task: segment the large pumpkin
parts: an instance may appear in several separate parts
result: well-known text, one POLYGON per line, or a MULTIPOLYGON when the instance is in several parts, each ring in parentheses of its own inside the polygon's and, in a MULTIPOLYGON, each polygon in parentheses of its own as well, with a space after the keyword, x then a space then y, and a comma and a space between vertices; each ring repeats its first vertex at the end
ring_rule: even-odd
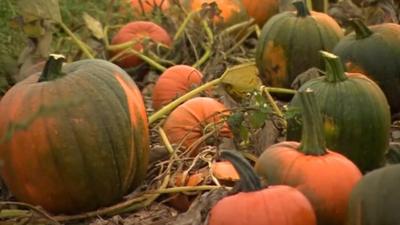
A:
POLYGON ((257 173, 266 179, 269 185, 288 185, 296 188, 302 192, 310 201, 316 213, 318 224, 329 225, 343 225, 346 219, 348 200, 352 189, 361 177, 361 173, 357 167, 349 160, 340 154, 326 148, 323 131, 323 124, 321 114, 319 110, 315 96, 311 90, 299 91, 299 97, 301 101, 303 124, 303 129, 301 142, 282 142, 271 146, 262 153, 256 163, 255 168, 257 173))
POLYGON ((193 146, 205 133, 211 129, 217 129, 216 133, 220 137, 232 138, 232 135, 226 122, 221 123, 222 117, 227 115, 228 111, 223 104, 212 98, 206 97, 196 97, 191 99, 179 106, 173 111, 171 113, 166 120, 163 127, 171 143, 182 144, 183 147, 188 149, 191 148, 191 155, 196 155, 199 149, 193 146))
MULTIPOLYGON (((324 132, 327 144, 329 148, 341 153, 350 159, 364 172, 380 167, 383 163, 384 155, 389 143, 390 121, 390 115, 389 106, 383 93, 379 87, 371 80, 361 74, 350 73, 345 75, 342 63, 338 57, 329 53, 324 53, 327 65, 326 76, 311 80, 305 83, 299 90, 305 90, 309 88, 315 91, 321 112, 324 118, 324 132)), ((301 133, 301 129, 295 118, 288 121, 288 140, 300 140, 301 133)), ((296 94, 290 104, 291 108, 301 109, 300 100, 296 94)))
POLYGON ((201 72, 194 68, 190 66, 184 65, 177 65, 169 68, 161 74, 154 87, 152 95, 153 105, 153 109, 157 110, 161 108, 168 103, 187 92, 191 89, 201 84, 203 76, 201 72))
POLYGON ((227 26, 242 21, 246 20, 248 17, 246 10, 241 0, 182 0, 182 4, 186 9, 193 10, 198 10, 202 9, 204 3, 205 4, 215 3, 221 11, 220 16, 222 17, 215 17, 215 21, 217 22, 221 22, 227 26))
POLYGON ((239 188, 241 192, 224 198, 216 203, 210 211, 209 216, 208 225, 242 225, 246 224, 253 225, 316 225, 316 220, 314 211, 309 202, 301 192, 289 186, 279 185, 263 188, 259 178, 254 172, 250 164, 242 157, 237 152, 224 150, 226 151, 221 151, 221 156, 232 162, 240 176, 239 188))
POLYGON ((400 64, 399 60, 400 56, 400 25, 392 23, 388 23, 376 25, 369 27, 359 20, 354 20, 352 24, 355 28, 355 32, 351 33, 341 40, 334 49, 333 52, 342 58, 343 62, 347 64, 347 68, 348 72, 359 72, 365 74, 377 83, 381 87, 387 98, 391 108, 391 112, 396 113, 400 113, 400 64))
POLYGON ((148 158, 149 141, 148 124, 142 96, 135 84, 121 68, 104 60, 83 60, 62 66, 61 61, 51 56, 43 71, 32 75, 17 84, 9 90, 0 103, 0 138, 7 137, 0 144, 1 175, 8 187, 18 200, 40 206, 53 213, 75 213, 96 209, 116 202, 140 183, 145 176, 148 158), (23 128, 13 129, 22 124, 23 128))
POLYGON ((263 27, 256 51, 256 62, 262 81, 267 85, 272 86, 289 88, 296 76, 312 67, 316 67, 323 68, 323 62, 318 51, 325 50, 331 51, 339 40, 344 35, 338 24, 332 18, 325 14, 316 12, 310 12, 302 0, 298 0, 293 3, 297 7, 297 12, 283 12, 272 17, 263 27))
POLYGON ((263 26, 268 19, 279 12, 279 0, 242 0, 243 4, 247 11, 248 15, 254 18, 257 24, 261 27, 263 26))
POLYGON ((400 220, 400 215, 398 212, 400 205, 400 194, 399 190, 400 182, 400 165, 392 165, 371 172, 364 176, 361 180, 355 187, 352 192, 349 204, 348 213, 348 219, 346 225, 392 225, 399 224, 400 220))
MULTIPOLYGON (((135 21, 127 24, 122 27, 116 34, 113 38, 111 42, 112 45, 116 45, 123 44, 128 42, 133 41, 131 48, 139 52, 143 52, 144 48, 143 43, 145 39, 150 39, 154 42, 163 44, 168 46, 171 45, 172 41, 169 35, 165 29, 156 24, 152 22, 144 21, 135 21)), ((118 65, 124 68, 128 68, 137 66, 142 63, 142 60, 137 56, 128 51, 121 53, 127 49, 117 49, 110 52, 111 55, 114 56, 118 54, 123 54, 114 62, 118 65)))

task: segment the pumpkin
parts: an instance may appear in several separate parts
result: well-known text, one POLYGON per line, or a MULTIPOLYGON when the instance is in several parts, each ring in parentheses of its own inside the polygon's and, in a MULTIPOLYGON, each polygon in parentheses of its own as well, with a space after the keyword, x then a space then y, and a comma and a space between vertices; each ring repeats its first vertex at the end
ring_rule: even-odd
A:
POLYGON ((51 55, 42 72, 33 74, 10 89, 0 102, 0 137, 5 137, 0 144, 1 175, 10 190, 18 200, 40 206, 53 213, 62 213, 69 214, 92 210, 115 203, 140 183, 144 178, 148 161, 149 139, 148 123, 142 97, 136 85, 120 67, 103 60, 84 60, 63 65, 61 59, 51 55), (12 129, 24 125, 23 129, 12 129))
POLYGON ((204 4, 215 3, 220 11, 220 17, 213 17, 215 22, 223 24, 227 26, 232 25, 241 21, 248 19, 248 16, 241 0, 182 0, 182 5, 187 9, 192 11, 196 11, 201 10, 204 4))
POLYGON ((318 51, 325 50, 331 51, 339 40, 344 35, 338 24, 332 18, 325 14, 316 12, 310 12, 302 0, 298 0, 293 2, 297 9, 297 12, 283 12, 272 17, 263 27, 256 51, 256 63, 259 70, 259 74, 264 84, 271 86, 289 88, 296 77, 296 76, 312 67, 323 68, 323 62, 318 51))
POLYGON ((206 131, 203 129, 217 129, 217 135, 220 137, 232 138, 232 135, 226 122, 221 123, 222 117, 227 115, 227 110, 223 104, 212 98, 206 97, 195 97, 178 106, 175 110, 173 110, 164 123, 163 128, 167 136, 171 143, 181 144, 183 148, 190 149, 191 155, 195 155, 198 153, 197 142, 203 135, 206 131))
POLYGON ((153 89, 152 99, 153 107, 156 111, 165 105, 169 103, 176 98, 183 95, 194 87, 200 85, 202 81, 203 76, 201 72, 194 68, 190 66, 184 65, 177 65, 169 68, 163 72, 157 81, 153 89))
POLYGON ((352 22, 355 32, 349 34, 337 44, 333 51, 336 54, 347 64, 347 72, 359 72, 366 75, 378 84, 385 94, 391 108, 391 113, 400 113, 400 63, 398 60, 400 57, 400 25, 392 23, 381 24, 368 27, 360 20, 354 20, 352 22))
POLYGON ((256 162, 255 168, 256 172, 266 180, 271 185, 287 185, 295 187, 305 195, 310 201, 316 213, 318 224, 329 225, 343 225, 346 218, 346 209, 351 191, 362 175, 358 168, 348 159, 342 155, 326 148, 323 127, 322 117, 314 94, 310 88, 305 91, 301 91, 297 94, 301 102, 303 123, 302 138, 300 143, 291 141, 282 142, 271 146, 262 153, 256 162))
MULTIPOLYGON (((136 42, 132 44, 133 49, 139 52, 143 52, 144 49, 143 42, 146 39, 150 39, 154 42, 170 46, 172 41, 167 31, 163 28, 156 24, 152 22, 144 21, 135 21, 129 23, 125 25, 116 33, 111 42, 112 45, 117 45, 126 43, 132 41, 136 42)), ((112 50, 110 53, 113 57, 119 53, 123 55, 114 62, 123 68, 129 68, 137 66, 141 64, 142 60, 137 56, 128 52, 126 53, 120 53, 126 50, 125 49, 120 49, 116 50, 112 50)))
MULTIPOLYGON (((320 77, 307 82, 298 90, 305 90, 309 88, 315 91, 321 112, 324 118, 324 132, 328 148, 336 150, 351 160, 364 172, 372 170, 379 167, 383 164, 384 155, 389 143, 390 129, 390 113, 387 101, 381 89, 371 80, 362 74, 352 73, 345 74, 341 60, 338 56, 324 52, 324 58, 327 64, 326 76, 320 77)), ((301 135, 301 128, 296 119, 292 119, 288 121, 287 140, 299 140, 301 135)), ((296 94, 288 106, 293 109, 301 109, 300 100, 296 94)))
POLYGON ((169 6, 169 0, 130 0, 130 4, 133 10, 136 12, 142 13, 143 12, 147 13, 151 12, 157 7, 158 7, 162 10, 164 10, 168 8, 169 6))
POLYGON ((268 19, 279 12, 279 0, 242 0, 243 4, 246 9, 247 13, 249 16, 254 18, 256 23, 261 27, 263 26, 268 19))
POLYGON ((371 172, 365 175, 352 191, 348 209, 348 219, 346 225, 384 225, 399 224, 400 219, 400 215, 397 210, 400 206, 400 192, 398 191, 400 184, 400 165, 395 165, 387 166, 371 172))
POLYGON ((242 225, 244 224, 259 225, 269 224, 274 225, 316 225, 316 220, 314 211, 310 203, 303 194, 294 188, 282 185, 272 186, 265 188, 262 187, 259 177, 256 175, 251 166, 243 157, 233 151, 226 151, 222 151, 220 156, 232 162, 240 177, 240 192, 231 196, 225 197, 216 203, 212 208, 209 214, 208 225, 242 225))

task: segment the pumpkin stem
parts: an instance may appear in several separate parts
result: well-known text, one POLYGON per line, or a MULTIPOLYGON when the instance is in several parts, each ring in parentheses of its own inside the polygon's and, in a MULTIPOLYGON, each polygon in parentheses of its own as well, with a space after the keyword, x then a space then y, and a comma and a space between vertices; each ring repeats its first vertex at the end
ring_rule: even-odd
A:
POLYGON ((347 77, 345 74, 345 70, 343 64, 338 56, 335 55, 331 53, 324 51, 320 51, 321 54, 325 62, 326 78, 328 82, 338 82, 343 81, 347 79, 347 77))
POLYGON ((50 55, 46 63, 41 75, 39 79, 39 82, 48 81, 50 81, 58 78, 64 76, 64 73, 62 73, 62 65, 65 60, 65 58, 63 55, 51 54, 50 55))
POLYGON ((292 3, 296 9, 297 11, 297 16, 300 17, 306 17, 311 15, 309 10, 307 6, 303 0, 294 0, 292 3))
POLYGON ((241 192, 251 192, 260 190, 263 188, 261 184, 260 178, 258 177, 254 171, 252 166, 236 151, 230 150, 222 150, 220 154, 222 158, 227 160, 230 161, 238 173, 240 178, 239 187, 241 192))
POLYGON ((349 22, 352 27, 354 30, 356 35, 356 39, 363 39, 368 37, 372 35, 373 33, 361 20, 357 18, 352 18, 354 19, 349 19, 349 22))
POLYGON ((317 156, 326 154, 325 136, 323 130, 323 121, 314 92, 309 88, 304 91, 300 91, 298 92, 301 103, 302 113, 302 120, 303 122, 301 143, 299 149, 302 152, 307 155, 312 155, 317 156))

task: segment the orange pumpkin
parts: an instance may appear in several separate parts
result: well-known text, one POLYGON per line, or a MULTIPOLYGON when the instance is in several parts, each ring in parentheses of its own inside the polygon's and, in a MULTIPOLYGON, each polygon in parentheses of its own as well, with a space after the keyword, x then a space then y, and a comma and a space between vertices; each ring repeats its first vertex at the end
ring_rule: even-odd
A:
POLYGON ((301 143, 295 142, 282 142, 271 146, 263 152, 257 161, 255 167, 257 173, 264 178, 270 185, 288 185, 296 188, 304 194, 310 201, 316 212, 318 224, 331 225, 343 225, 345 222, 348 203, 351 191, 362 175, 358 168, 349 160, 340 154, 326 149, 324 136, 322 119, 314 93, 308 90, 298 93, 302 103, 301 109, 303 117, 303 130, 301 143))
POLYGON ((10 190, 18 200, 40 206, 53 213, 78 213, 97 209, 118 202, 144 179, 147 167, 149 144, 148 124, 145 108, 140 91, 128 75, 120 67, 104 60, 84 60, 62 65, 61 59, 51 56, 41 73, 35 73, 11 88, 0 102, 0 138, 4 137, 8 132, 13 131, 11 136, 1 141, 0 146, 1 175, 10 190), (25 124, 24 129, 11 129, 16 124, 25 124))
POLYGON ((221 22, 227 25, 231 25, 240 21, 245 21, 248 17, 246 10, 241 0, 183 0, 182 5, 186 8, 190 10, 198 10, 202 9, 203 4, 215 3, 221 11, 220 16, 222 17, 213 17, 215 18, 215 22, 221 22))
MULTIPOLYGON (((203 136, 203 129, 207 127, 210 128, 214 128, 214 124, 219 123, 224 115, 227 115, 227 110, 223 104, 212 98, 206 97, 196 97, 191 99, 179 106, 170 114, 165 122, 163 127, 171 143, 182 144, 182 147, 187 148, 191 148, 191 155, 195 155, 199 152, 197 146, 192 146, 199 138, 203 136)), ((231 138, 232 136, 227 124, 224 122, 221 127, 217 126, 218 132, 218 136, 231 138)))
MULTIPOLYGON (((112 39, 111 44, 114 45, 126 43, 132 41, 136 42, 132 46, 133 49, 139 52, 143 52, 144 49, 143 42, 144 39, 150 39, 155 42, 170 46, 172 41, 169 35, 165 29, 156 24, 152 22, 144 21, 134 21, 136 22, 131 22, 123 26, 112 39)), ((143 62, 138 56, 128 53, 124 53, 119 59, 115 61, 116 64, 124 68, 128 68, 137 66, 143 62)), ((110 52, 111 56, 114 56, 122 51, 126 49, 121 49, 119 50, 115 50, 110 52)))
POLYGON ((152 11, 155 7, 159 7, 162 10, 164 10, 168 8, 169 6, 169 0, 130 0, 130 4, 132 8, 135 12, 142 12, 142 10, 146 13, 148 13, 152 11))
POLYGON ((209 216, 208 225, 263 225, 267 224, 276 225, 316 225, 316 220, 314 211, 310 203, 304 195, 299 191, 289 186, 280 185, 263 188, 258 177, 254 172, 250 164, 237 153, 233 151, 221 151, 221 157, 231 161, 240 176, 239 190, 242 191, 237 194, 226 197, 216 203, 211 210, 209 216))
POLYGON ((279 13, 279 0, 242 0, 243 4, 246 9, 249 16, 253 17, 258 25, 262 28, 262 27, 269 18, 278 13, 279 13))
POLYGON ((156 111, 176 98, 186 93, 192 88, 201 84, 203 76, 201 72, 194 68, 190 66, 184 65, 178 65, 169 68, 161 74, 154 87, 153 92, 152 98, 153 102, 153 107, 156 111))

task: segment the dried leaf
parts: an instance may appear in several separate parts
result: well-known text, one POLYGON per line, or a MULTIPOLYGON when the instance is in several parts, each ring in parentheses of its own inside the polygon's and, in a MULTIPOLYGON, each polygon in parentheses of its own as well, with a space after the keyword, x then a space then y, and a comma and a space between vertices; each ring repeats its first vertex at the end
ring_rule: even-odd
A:
POLYGON ((102 39, 104 36, 103 27, 101 23, 97 20, 85 12, 83 15, 83 18, 88 29, 90 30, 94 37, 98 39, 102 39))
POLYGON ((24 22, 30 22, 36 20, 44 19, 48 19, 59 23, 62 21, 61 16, 58 0, 18 0, 17 5, 19 10, 19 14, 23 16, 24 20, 24 22))
POLYGON ((258 76, 258 70, 255 63, 245 63, 228 69, 222 76, 222 83, 229 94, 234 98, 241 98, 247 93, 259 88, 263 84, 258 76))

